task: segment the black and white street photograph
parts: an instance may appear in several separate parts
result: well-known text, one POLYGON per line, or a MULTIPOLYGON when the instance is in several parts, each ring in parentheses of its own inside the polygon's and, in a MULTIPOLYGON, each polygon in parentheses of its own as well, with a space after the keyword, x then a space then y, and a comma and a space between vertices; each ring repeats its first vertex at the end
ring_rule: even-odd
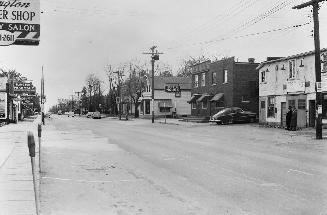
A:
POLYGON ((0 0, 0 215, 327 215, 327 0, 131 0, 0 0))

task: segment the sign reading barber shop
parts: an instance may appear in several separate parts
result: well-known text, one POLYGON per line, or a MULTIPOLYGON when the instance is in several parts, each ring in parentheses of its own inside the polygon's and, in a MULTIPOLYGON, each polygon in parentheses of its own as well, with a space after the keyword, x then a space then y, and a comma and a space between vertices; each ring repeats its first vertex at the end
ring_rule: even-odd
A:
POLYGON ((17 45, 39 45, 40 35, 40 0, 0 0, 0 46, 17 45))

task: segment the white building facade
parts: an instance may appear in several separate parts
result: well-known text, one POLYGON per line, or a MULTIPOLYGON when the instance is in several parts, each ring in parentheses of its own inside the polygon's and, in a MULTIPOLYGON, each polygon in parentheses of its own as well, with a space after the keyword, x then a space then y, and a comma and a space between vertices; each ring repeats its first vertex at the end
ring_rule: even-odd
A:
MULTIPOLYGON (((316 97, 315 59, 314 52, 307 52, 283 58, 270 60, 263 62, 258 66, 259 78, 259 123, 264 124, 268 124, 285 127, 286 123, 286 114, 289 106, 295 107, 297 110, 297 127, 314 127, 315 125, 316 112, 317 112, 315 103, 316 97)), ((327 49, 321 49, 321 65, 322 69, 321 74, 321 88, 323 95, 323 103, 322 107, 323 119, 327 119, 327 49)))
POLYGON ((150 118, 152 115, 152 110, 154 110, 155 117, 162 117, 166 116, 170 117, 182 117, 191 115, 191 106, 187 102, 191 96, 191 78, 179 77, 155 77, 154 82, 154 103, 152 107, 152 94, 151 77, 147 76, 147 86, 145 92, 142 93, 142 97, 140 99, 139 112, 141 118, 150 118))

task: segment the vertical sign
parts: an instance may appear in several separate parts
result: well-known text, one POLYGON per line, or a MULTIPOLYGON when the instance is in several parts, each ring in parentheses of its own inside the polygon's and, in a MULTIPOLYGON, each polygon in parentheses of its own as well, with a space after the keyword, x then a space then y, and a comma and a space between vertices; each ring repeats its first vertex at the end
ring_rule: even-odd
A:
POLYGON ((40 0, 5 0, 0 2, 0 45, 4 46, 11 45, 39 45, 40 31, 40 0))

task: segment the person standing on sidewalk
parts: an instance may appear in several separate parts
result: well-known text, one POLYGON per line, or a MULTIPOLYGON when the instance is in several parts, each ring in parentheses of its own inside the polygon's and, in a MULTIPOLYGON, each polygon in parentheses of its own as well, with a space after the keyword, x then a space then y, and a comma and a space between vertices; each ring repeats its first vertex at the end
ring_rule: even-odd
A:
POLYGON ((291 119, 291 125, 290 123, 291 130, 296 131, 297 127, 297 110, 294 106, 293 109, 291 119))
POLYGON ((289 106, 288 111, 286 115, 286 130, 290 130, 291 121, 292 115, 292 108, 293 107, 289 106))

